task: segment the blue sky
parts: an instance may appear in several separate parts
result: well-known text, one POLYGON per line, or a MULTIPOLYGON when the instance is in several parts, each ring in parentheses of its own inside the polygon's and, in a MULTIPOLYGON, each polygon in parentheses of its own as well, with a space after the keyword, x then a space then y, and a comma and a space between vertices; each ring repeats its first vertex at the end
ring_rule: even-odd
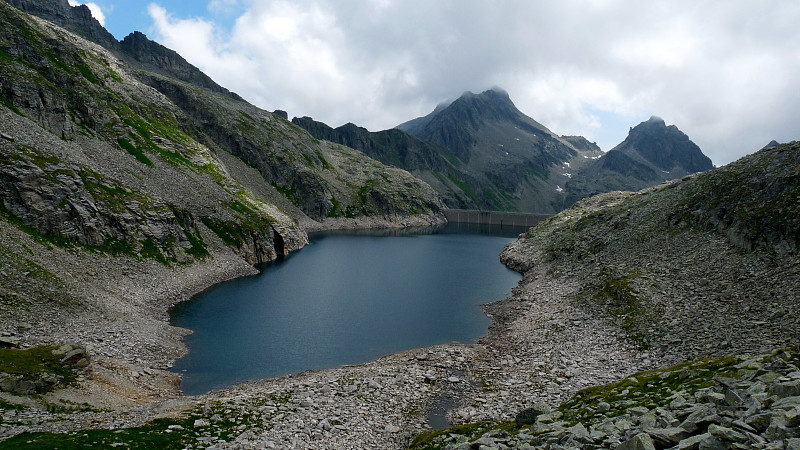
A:
POLYGON ((263 109, 285 109, 291 116, 309 116, 335 127, 351 121, 372 130, 385 129, 430 112, 436 105, 468 91, 479 92, 497 86, 506 90, 520 110, 560 135, 583 135, 607 151, 625 138, 629 128, 655 115, 680 128, 719 166, 759 149, 773 139, 783 142, 800 138, 796 119, 800 114, 800 26, 800 1, 774 0, 764 3, 751 0, 678 0, 651 2, 628 0, 493 1, 483 0, 259 0, 160 1, 96 0, 88 5, 104 18, 105 25, 119 40, 136 29, 177 52, 218 82, 263 109))
MULTIPOLYGON (((134 31, 146 32, 152 29, 153 21, 147 10, 149 3, 145 1, 129 0, 95 0, 91 2, 79 0, 72 0, 71 3, 84 4, 94 3, 100 9, 104 17, 104 25, 119 41, 134 31)), ((185 18, 200 17, 216 21, 221 27, 231 27, 234 9, 233 7, 230 13, 222 14, 218 11, 212 12, 209 7, 209 2, 203 1, 168 1, 160 3, 168 7, 171 12, 177 16, 185 18)))

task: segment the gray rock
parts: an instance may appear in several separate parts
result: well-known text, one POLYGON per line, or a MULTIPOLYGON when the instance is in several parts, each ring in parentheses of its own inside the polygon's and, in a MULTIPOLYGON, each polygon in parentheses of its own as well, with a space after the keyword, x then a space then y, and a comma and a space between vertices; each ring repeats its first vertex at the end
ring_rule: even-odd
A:
POLYGON ((715 424, 710 424, 708 427, 708 432, 713 436, 721 440, 731 442, 743 442, 747 440, 747 437, 742 433, 736 431, 731 428, 725 427, 715 424))
POLYGON ((647 432, 660 447, 670 447, 678 444, 682 440, 687 438, 689 434, 685 429, 678 427, 671 427, 667 428, 648 429, 647 432))
POLYGON ((681 441, 678 446, 678 450, 688 450, 707 449, 709 450, 724 449, 721 443, 709 433, 703 433, 703 434, 692 436, 681 441))
POLYGON ((690 433, 693 433, 700 429, 704 429, 711 423, 717 422, 720 418, 716 414, 716 408, 706 404, 699 404, 693 411, 679 426, 690 433))
POLYGON ((77 364, 80 360, 88 358, 88 355, 85 349, 81 348, 77 348, 70 351, 60 360, 61 364, 77 364))
POLYGON ((617 448, 619 450, 655 450, 654 442, 650 435, 646 433, 640 433, 628 440, 627 440, 620 444, 617 448))
POLYGON ((774 384, 769 390, 769 395, 774 395, 781 398, 797 396, 800 396, 800 380, 794 380, 792 381, 774 384))
POLYGON ((205 427, 210 425, 209 421, 205 419, 196 419, 193 424, 194 429, 195 428, 200 428, 205 427))

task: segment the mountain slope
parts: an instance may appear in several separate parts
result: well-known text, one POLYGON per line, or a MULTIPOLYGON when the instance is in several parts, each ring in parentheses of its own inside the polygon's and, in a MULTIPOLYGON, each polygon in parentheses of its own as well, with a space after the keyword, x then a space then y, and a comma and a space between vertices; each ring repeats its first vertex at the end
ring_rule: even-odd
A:
POLYGON ((601 193, 617 190, 636 191, 668 180, 680 178, 686 175, 713 169, 711 161, 689 138, 674 125, 667 126, 662 118, 652 117, 650 119, 632 128, 625 140, 597 160, 588 164, 578 171, 566 185, 567 195, 567 203, 571 204, 580 199, 601 193))
POLYGON ((401 130, 393 129, 371 132, 364 128, 349 123, 334 129, 326 124, 316 121, 309 117, 295 118, 291 122, 309 132, 314 138, 330 141, 356 149, 377 160, 409 171, 417 177, 430 184, 443 198, 448 207, 472 209, 476 207, 475 201, 461 187, 469 184, 470 178, 458 169, 442 154, 441 150, 401 130))
POLYGON ((584 163, 584 157, 597 157, 601 150, 582 141, 577 148, 569 139, 559 137, 542 125, 521 113, 515 106, 506 92, 495 89, 478 94, 466 93, 451 103, 439 105, 431 114, 402 124, 397 127, 442 150, 445 157, 472 181, 467 189, 481 208, 551 213, 562 209, 564 200, 563 187, 571 175, 569 171, 575 170, 584 163))
POLYGON ((254 264, 273 260, 307 244, 306 228, 341 224, 409 225, 438 223, 441 200, 431 188, 401 169, 386 166, 353 149, 317 140, 282 118, 248 104, 226 90, 205 85, 213 82, 184 67, 177 55, 138 35, 135 48, 150 65, 162 64, 166 69, 147 71, 144 63, 133 67, 107 49, 37 17, 30 16, 0 1, 0 305, 0 331, 24 345, 80 342, 96 360, 91 367, 103 375, 104 385, 91 385, 81 396, 87 402, 119 402, 128 406, 176 394, 176 375, 166 371, 171 362, 186 352, 182 340, 185 331, 169 326, 167 309, 211 285, 236 277, 255 274, 254 264), (130 381, 145 367, 154 375, 146 381, 130 381), (169 75, 187 72, 186 81, 169 75))
POLYGON ((155 88, 179 106, 182 112, 177 118, 182 128, 224 159, 226 154, 233 154, 258 170, 266 182, 273 187, 273 201, 283 204, 285 198, 315 221, 322 221, 328 217, 345 217, 378 216, 391 222, 405 221, 407 216, 436 214, 442 202, 430 188, 402 171, 390 170, 384 174, 383 167, 344 148, 317 142, 276 115, 260 110, 216 83, 176 53, 150 40, 140 32, 133 32, 121 42, 109 41, 107 32, 93 19, 84 17, 83 8, 70 8, 64 0, 46 0, 42 2, 14 0, 15 4, 56 22, 83 36, 103 35, 99 42, 128 64, 137 79, 155 88), (346 167, 336 166, 335 161, 341 161, 346 167), (360 168, 354 178, 353 168, 360 168), (326 159, 324 154, 338 155, 326 159))
POLYGON ((507 248, 502 258, 513 267, 525 272, 540 263, 568 269, 582 283, 577 299, 582 306, 602 315, 640 345, 668 355, 690 358, 734 352, 765 351, 788 343, 800 333, 797 320, 800 279, 798 260, 800 248, 800 144, 796 142, 762 150, 723 167, 634 193, 609 193, 584 200, 541 225, 507 248))
MULTIPOLYGON (((797 380, 788 375, 797 370, 800 297, 800 145, 799 141, 759 151, 729 165, 636 192, 612 192, 585 199, 527 232, 504 249, 500 259, 525 275, 510 297, 485 307, 494 322, 485 341, 491 346, 486 353, 495 357, 514 377, 498 375, 490 369, 479 373, 483 392, 504 391, 495 402, 472 402, 451 414, 455 417, 487 418, 493 405, 517 405, 517 423, 476 422, 421 435, 415 448, 447 448, 459 445, 498 445, 544 447, 555 442, 561 447, 624 448, 724 448, 735 439, 734 447, 750 448, 771 440, 779 448, 786 437, 765 426, 725 441, 718 432, 756 417, 773 417, 774 430, 785 421, 783 411, 768 411, 774 405, 797 405, 797 380), (596 386, 580 379, 600 367, 608 386, 596 386), (608 375, 620 365, 627 369, 618 379, 608 375), (778 386, 766 387, 767 380, 777 380, 778 386)), ((794 437, 797 426, 784 427, 794 437)))

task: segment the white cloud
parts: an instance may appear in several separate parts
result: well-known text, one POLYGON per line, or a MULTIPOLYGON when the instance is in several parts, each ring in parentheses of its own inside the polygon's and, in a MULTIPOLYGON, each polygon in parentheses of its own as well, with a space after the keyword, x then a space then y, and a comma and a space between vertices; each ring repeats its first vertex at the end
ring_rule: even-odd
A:
POLYGON ((88 7, 93 17, 103 26, 105 26, 105 15, 99 5, 93 2, 81 2, 74 0, 68 0, 69 6, 78 6, 83 4, 88 7))
POLYGON ((496 85, 505 88, 522 111, 560 134, 583 134, 608 149, 624 137, 628 127, 657 114, 685 131, 717 164, 724 164, 775 139, 782 141, 799 138, 793 118, 800 112, 800 100, 792 81, 800 78, 800 27, 800 3, 793 0, 774 0, 769 7, 755 8, 748 1, 698 2, 691 0, 653 3, 630 0, 569 0, 548 3, 511 0, 502 3, 467 0, 456 2, 431 2, 420 0, 296 0, 211 0, 209 9, 237 7, 242 12, 229 30, 206 19, 174 17, 162 6, 150 5, 156 40, 177 51, 223 85, 265 109, 286 109, 290 115, 309 115, 334 127, 350 121, 374 130, 386 128, 428 112, 438 103, 468 90, 480 91, 496 85))

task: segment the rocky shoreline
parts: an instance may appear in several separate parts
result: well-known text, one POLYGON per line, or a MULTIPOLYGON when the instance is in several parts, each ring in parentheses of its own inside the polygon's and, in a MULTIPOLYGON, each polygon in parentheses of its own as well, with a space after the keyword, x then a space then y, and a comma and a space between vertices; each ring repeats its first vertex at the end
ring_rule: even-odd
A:
MULTIPOLYGON (((91 372, 75 387, 43 395, 43 403, 90 404, 89 411, 50 413, 40 407, 3 413, 3 438, 25 431, 67 432, 89 428, 111 428, 140 426, 155 417, 184 414, 194 407, 217 403, 230 413, 241 410, 253 397, 266 400, 256 411, 247 411, 261 427, 248 426, 236 438, 250 446, 275 444, 278 449, 294 441, 294 448, 403 448, 418 433, 428 428, 428 411, 442 403, 452 407, 445 418, 451 423, 483 419, 507 419, 533 402, 544 401, 556 405, 578 389, 598 382, 613 381, 648 365, 641 353, 621 345, 608 351, 617 336, 612 329, 580 315, 580 311, 556 307, 552 299, 562 297, 569 286, 535 288, 530 274, 509 298, 485 308, 494 321, 489 334, 476 345, 447 345, 390 355, 364 365, 310 372, 245 384, 195 397, 182 396, 178 389, 179 377, 167 369, 186 351, 181 341, 185 331, 168 326, 168 308, 217 282, 254 273, 254 269, 233 253, 222 251, 209 261, 171 270, 159 277, 157 265, 151 271, 109 258, 104 276, 131 301, 114 311, 126 320, 110 320, 77 313, 68 319, 74 325, 59 327, 36 323, 27 328, 6 324, 1 328, 27 345, 57 342, 83 343, 92 357, 91 372), (543 344, 522 350, 516 345, 533 338, 514 330, 499 331, 520 309, 520 305, 565 323, 564 341, 542 340, 543 344), (589 340, 596 343, 587 353, 589 340), (284 400, 269 404, 272 397, 284 400)), ((219 441, 210 428, 204 445, 236 445, 219 441)), ((0 392, 0 400, 15 403, 24 399, 0 392)), ((94 284, 94 289, 107 291, 113 288, 94 284)), ((538 325, 526 328, 527 333, 539 329, 538 325)), ((198 419, 213 423, 211 416, 198 419)), ((326 228, 340 228, 337 222, 326 228)))
MULTIPOLYGON (((179 341, 184 331, 167 326, 166 309, 206 287, 200 280, 214 273, 213 282, 253 273, 251 267, 232 256, 214 258, 212 266, 186 269, 181 287, 153 283, 152 274, 130 274, 132 286, 163 286, 159 303, 145 302, 145 292, 136 296, 158 320, 140 323, 126 322, 129 329, 117 334, 94 324, 59 332, 15 333, 29 344, 58 340, 84 342, 92 357, 92 375, 80 379, 79 386, 43 396, 48 403, 92 404, 92 410, 110 408, 110 413, 97 411, 50 413, 37 408, 3 413, 3 438, 25 431, 67 432, 91 428, 137 427, 158 416, 180 416, 197 407, 214 413, 196 419, 202 427, 202 445, 235 448, 330 448, 404 448, 417 433, 428 429, 428 412, 442 402, 453 407, 445 417, 451 423, 485 419, 498 420, 511 418, 521 409, 541 400, 556 405, 580 388, 599 382, 616 380, 648 365, 641 353, 617 343, 615 331, 551 300, 564 296, 570 286, 534 287, 533 277, 529 275, 507 300, 486 306, 493 323, 490 333, 476 345, 445 345, 387 356, 367 364, 298 374, 276 379, 249 383, 195 397, 183 397, 177 389, 179 377, 165 369, 186 350, 179 341), (520 310, 520 305, 565 325, 563 342, 524 336, 517 330, 501 330, 520 310), (249 416, 240 433, 222 438, 211 425, 220 419, 239 421, 249 416), (530 339, 542 345, 521 349, 518 345, 530 339), (162 339, 160 352, 150 352, 158 339, 162 339), (250 403, 254 398, 264 400, 256 409, 250 403), (137 325, 146 332, 132 332, 137 325)), ((18 401, 4 392, 0 400, 18 401)), ((537 325, 524 329, 530 334, 541 328, 537 325)))

